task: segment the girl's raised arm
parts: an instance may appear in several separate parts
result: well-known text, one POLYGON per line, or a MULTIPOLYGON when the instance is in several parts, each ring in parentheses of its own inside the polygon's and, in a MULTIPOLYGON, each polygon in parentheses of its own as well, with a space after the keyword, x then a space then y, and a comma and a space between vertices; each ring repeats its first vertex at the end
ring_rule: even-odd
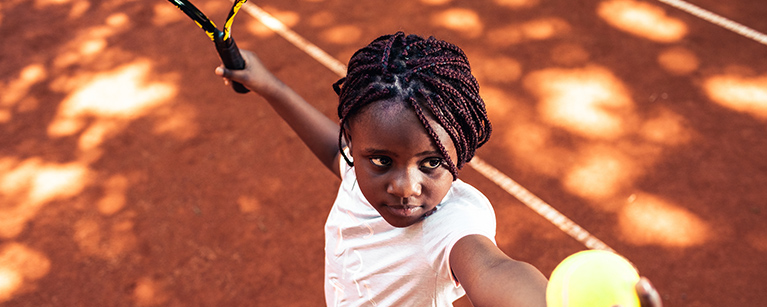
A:
POLYGON ((240 50, 247 66, 242 70, 230 70, 221 66, 215 69, 216 74, 225 78, 226 82, 236 81, 265 98, 273 108, 297 134, 301 139, 320 160, 325 165, 335 174, 339 177, 338 162, 339 157, 338 138, 340 129, 337 123, 333 121, 311 105, 269 71, 265 67, 254 53, 246 50, 240 50))

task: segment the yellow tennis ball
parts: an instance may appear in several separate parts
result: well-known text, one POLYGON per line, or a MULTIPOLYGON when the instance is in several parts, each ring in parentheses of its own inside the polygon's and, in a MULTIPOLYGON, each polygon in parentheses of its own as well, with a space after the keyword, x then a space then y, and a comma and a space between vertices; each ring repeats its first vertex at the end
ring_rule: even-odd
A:
POLYGON ((562 261, 553 271, 546 290, 547 307, 610 307, 614 306, 631 307, 641 307, 635 286, 640 279, 637 271, 631 263, 623 257, 612 252, 599 250, 587 250, 573 254, 562 261))

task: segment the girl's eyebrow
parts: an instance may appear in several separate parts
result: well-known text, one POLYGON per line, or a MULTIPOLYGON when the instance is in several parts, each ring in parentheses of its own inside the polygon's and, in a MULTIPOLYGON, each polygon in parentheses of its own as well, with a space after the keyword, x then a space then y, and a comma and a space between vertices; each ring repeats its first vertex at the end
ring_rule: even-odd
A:
MULTIPOLYGON (((384 155, 388 156, 397 157, 398 155, 394 152, 387 150, 383 149, 369 148, 365 148, 361 153, 368 155, 384 155)), ((441 152, 434 150, 427 150, 414 154, 418 157, 429 156, 442 156, 441 152)))
POLYGON ((428 150, 419 153, 415 155, 418 156, 440 156, 441 158, 442 154, 442 153, 438 151, 434 150, 428 150))
POLYGON ((387 150, 372 148, 366 148, 362 150, 363 155, 364 154, 371 155, 393 155, 393 152, 387 150))

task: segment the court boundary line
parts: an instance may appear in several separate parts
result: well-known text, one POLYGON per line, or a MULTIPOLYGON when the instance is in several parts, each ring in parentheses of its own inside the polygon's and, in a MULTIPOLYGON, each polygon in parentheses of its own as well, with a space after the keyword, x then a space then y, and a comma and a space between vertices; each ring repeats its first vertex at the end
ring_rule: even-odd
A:
POLYGON ((707 10, 695 5, 682 0, 658 0, 658 1, 688 13, 694 16, 726 29, 762 44, 767 45, 767 35, 764 34, 756 30, 727 18, 707 10))
MULTIPOLYGON (((556 226, 568 235, 588 248, 614 251, 613 249, 547 203, 500 171, 483 160, 475 156, 471 162, 467 164, 538 214, 556 226)), ((268 28, 282 37, 341 77, 346 75, 346 66, 317 46, 304 38, 267 12, 255 4, 249 2, 241 7, 268 28)))
POLYGON ((606 250, 615 252, 613 249, 563 214, 499 170, 478 157, 475 156, 468 165, 488 179, 492 181, 506 192, 514 197, 574 239, 590 249, 606 250))
POLYGON ((276 33, 306 53, 326 67, 341 77, 345 76, 347 70, 345 65, 314 44, 307 40, 257 5, 247 1, 242 7, 246 12, 250 14, 272 31, 276 33))

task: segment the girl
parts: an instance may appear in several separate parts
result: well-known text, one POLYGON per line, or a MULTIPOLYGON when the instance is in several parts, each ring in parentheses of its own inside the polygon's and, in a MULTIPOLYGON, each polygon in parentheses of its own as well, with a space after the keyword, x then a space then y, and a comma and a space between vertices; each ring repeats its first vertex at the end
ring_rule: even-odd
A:
POLYGON ((327 118, 269 72, 253 53, 242 51, 247 64, 244 70, 234 71, 219 67, 215 72, 227 80, 237 81, 264 97, 325 165, 343 180, 325 226, 326 245, 325 293, 327 306, 449 306, 465 293, 475 306, 545 306, 546 279, 534 266, 508 258, 495 244, 495 216, 489 201, 476 189, 458 179, 458 171, 471 160, 476 149, 488 141, 491 129, 477 83, 471 72, 467 58, 459 47, 432 37, 427 39, 400 32, 378 38, 354 54, 349 63, 347 76, 333 85, 339 96, 339 124, 327 118))

